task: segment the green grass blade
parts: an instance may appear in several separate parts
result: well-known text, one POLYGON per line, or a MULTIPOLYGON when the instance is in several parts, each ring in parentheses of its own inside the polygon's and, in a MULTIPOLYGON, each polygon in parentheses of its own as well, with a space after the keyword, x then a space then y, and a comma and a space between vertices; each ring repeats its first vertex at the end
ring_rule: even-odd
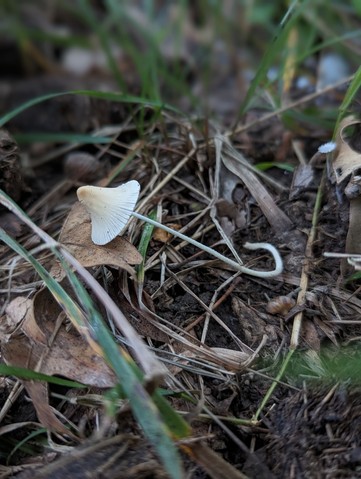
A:
MULTIPOLYGON (((23 26, 23 34, 27 39, 31 39, 39 42, 46 43, 56 46, 65 47, 72 47, 77 46, 86 49, 91 49, 92 45, 91 42, 86 37, 74 34, 67 33, 66 35, 59 33, 48 31, 43 30, 36 28, 23 26)), ((11 34, 11 30, 7 27, 8 34, 11 34)))
POLYGON ((258 170, 262 171, 266 171, 272 168, 278 168, 285 171, 292 172, 296 169, 294 166, 286 163, 275 162, 269 161, 271 162, 261 162, 256 164, 255 166, 258 170))
POLYGON ((349 86, 342 102, 339 108, 339 112, 334 130, 334 134, 333 137, 335 137, 339 127, 339 125, 347 110, 350 106, 352 102, 355 98, 359 91, 361 86, 361 65, 356 72, 352 81, 349 86))
POLYGON ((332 347, 323 347, 318 355, 312 361, 312 357, 306 355, 304 351, 296 353, 289 365, 286 374, 290 379, 302 382, 304 376, 313 377, 322 383, 336 382, 351 383, 356 386, 361 384, 361 357, 360 350, 354 345, 349 345, 337 350, 332 350, 332 347))
POLYGON ((9 463, 11 458, 17 450, 24 450, 24 446, 30 441, 34 439, 36 437, 40 435, 45 435, 46 433, 46 429, 44 428, 40 428, 28 434, 26 437, 19 441, 11 451, 7 457, 7 463, 9 463))
POLYGON ((91 30, 98 36, 100 44, 103 50, 107 60, 110 69, 116 82, 123 92, 127 92, 127 86, 118 66, 117 62, 114 57, 110 44, 109 39, 111 38, 109 34, 106 30, 102 21, 101 23, 93 10, 93 5, 87 0, 78 0, 77 4, 81 13, 82 19, 86 21, 91 30))
POLYGON ((51 376, 41 373, 25 368, 15 366, 11 366, 4 364, 0 364, 0 375, 3 376, 15 376, 15 377, 27 380, 36 380, 63 386, 74 388, 83 388, 88 387, 84 385, 84 384, 69 380, 53 376, 51 376))
MULTIPOLYGON (((139 253, 142 255, 142 262, 136 267, 137 275, 137 279, 140 284, 143 284, 144 280, 144 268, 146 255, 150 241, 152 237, 154 226, 148 223, 146 223, 143 228, 142 234, 138 248, 139 253)), ((156 211, 150 213, 149 217, 153 220, 156 220, 156 211)))
POLYGON ((58 97, 68 93, 60 92, 62 93, 52 93, 44 95, 37 97, 25 102, 24 103, 5 114, 0 117, 0 127, 2 127, 13 118, 29 108, 50 99, 58 97))
POLYGON ((276 56, 282 51, 282 46, 285 42, 289 33, 290 28, 292 27, 304 8, 308 1, 302 2, 301 4, 296 0, 294 0, 289 7, 278 27, 271 43, 264 55, 261 61, 255 76, 252 81, 245 98, 240 106, 237 121, 243 116, 250 104, 255 94, 257 89, 266 78, 269 69, 276 56))
POLYGON ((160 64, 160 58, 159 49, 152 33, 139 24, 135 24, 134 19, 127 14, 127 10, 123 2, 111 0, 106 0, 105 5, 107 9, 108 16, 113 19, 114 29, 117 33, 117 39, 132 60, 137 70, 138 76, 141 82, 141 94, 150 99, 159 101, 161 97, 159 84, 160 64), (125 23, 132 24, 133 28, 139 31, 147 44, 147 55, 142 52, 122 26, 125 23))
POLYGON ((160 102, 147 100, 141 97, 140 97, 118 93, 89 90, 72 90, 64 92, 51 93, 34 98, 26 102, 0 117, 0 127, 4 126, 7 122, 29 108, 43 102, 60 96, 69 95, 82 95, 115 102, 120 102, 132 104, 139 104, 145 106, 152 107, 160 110, 165 109, 180 113, 177 109, 167 104, 160 102))
POLYGON ((105 144, 110 143, 114 140, 111 138, 99 136, 94 136, 89 134, 55 133, 40 133, 34 132, 32 133, 21 133, 13 135, 15 139, 18 143, 24 144, 37 142, 50 143, 71 143, 94 144, 105 144))
POLYGON ((189 424, 173 409, 169 403, 161 393, 159 389, 157 389, 152 396, 153 399, 162 417, 168 428, 171 432, 173 438, 177 440, 190 436, 191 432, 191 428, 189 424))

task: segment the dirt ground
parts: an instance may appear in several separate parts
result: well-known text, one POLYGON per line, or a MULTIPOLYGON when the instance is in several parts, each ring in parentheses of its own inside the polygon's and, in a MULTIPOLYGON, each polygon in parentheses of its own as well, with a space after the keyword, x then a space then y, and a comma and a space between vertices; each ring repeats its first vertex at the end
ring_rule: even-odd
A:
MULTIPOLYGON (((358 280, 350 277, 356 271, 344 259, 324 257, 325 252, 344 253, 348 234, 350 203, 331 175, 330 157, 317 151, 320 145, 330 140, 332 132, 322 126, 286 123, 279 111, 272 114, 264 107, 251 108, 232 129, 237 110, 238 85, 233 65, 228 65, 210 85, 212 116, 197 115, 187 97, 169 98, 188 117, 166 109, 159 113, 149 106, 142 114, 138 104, 127 104, 81 95, 66 95, 39 103, 11 119, 0 133, 0 186, 41 229, 57 240, 72 207, 77 204, 76 189, 85 184, 115 186, 135 178, 141 184, 141 214, 156 212, 158 220, 232 257, 227 240, 248 269, 270 271, 275 267, 271 254, 265 250, 250 251, 243 243, 270 242, 282 256, 283 272, 275 277, 258 277, 234 272, 228 265, 160 230, 155 229, 146 254, 144 283, 141 287, 119 259, 86 264, 145 342, 169 369, 169 377, 161 386, 173 391, 168 400, 192 425, 192 437, 201 439, 241 475, 211 471, 200 459, 182 454, 187 477, 312 478, 361 478, 361 413, 359 340, 361 335, 361 305, 358 280), (24 141, 24 133, 83 133, 99 131, 106 126, 114 127, 106 144, 24 141), (259 177, 248 165, 275 163, 259 177), (187 392, 192 401, 181 394, 187 392)), ((101 398, 112 382, 111 374, 95 361, 88 345, 79 346, 79 334, 64 322, 62 338, 43 372, 90 384, 86 392, 52 384, 35 392, 27 382, 4 376, 1 385, 1 430, 0 477, 147 478, 168 477, 127 407, 121 406, 115 420, 108 425, 101 398), (53 435, 53 448, 46 447, 46 438, 29 437, 29 424, 50 425, 43 404, 48 402, 52 411, 57 411, 58 422, 76 425, 79 437, 63 439, 60 429, 53 435), (13 451, 15 445, 26 438, 26 447, 13 451), (103 438, 95 444, 91 441, 97 434, 103 438)), ((2 363, 26 367, 35 353, 36 333, 21 329, 21 304, 31 305, 36 324, 49 333, 61 311, 31 266, 1 243, 1 337, 2 363)), ((59 52, 52 53, 35 43, 48 67, 29 56, 35 67, 30 71, 17 61, 17 45, 9 41, 6 73, 2 72, 0 97, 1 115, 37 96, 59 91, 117 89, 110 75, 96 69, 86 76, 71 75, 58 63, 59 52)), ((318 92, 290 90, 290 103, 297 102, 299 108, 338 107, 348 84, 318 92)), ((0 226, 29 251, 40 246, 39 238, 12 213, 1 206, 0 226)), ((144 225, 133 218, 123 237, 138 248, 144 225)), ((34 255, 49 272, 56 266, 54 256, 38 248, 34 255)), ((129 65, 124 64, 131 94, 141 95, 139 84, 129 65)), ((196 67, 192 64, 189 81, 196 93, 200 87, 196 67)), ((109 319, 106 310, 89 290, 104 319, 109 319)), ((121 343, 122 335, 112 323, 112 332, 121 343)), ((63 244, 70 245, 76 240, 69 234, 63 244)), ((134 265, 128 255, 122 248, 126 264, 134 265)))

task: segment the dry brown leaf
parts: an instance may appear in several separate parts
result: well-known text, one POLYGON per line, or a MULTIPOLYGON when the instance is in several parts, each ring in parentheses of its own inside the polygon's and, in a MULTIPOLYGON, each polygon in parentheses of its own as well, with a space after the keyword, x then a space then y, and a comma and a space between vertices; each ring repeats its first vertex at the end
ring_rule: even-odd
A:
MULTIPOLYGON (((152 238, 157 241, 164 243, 166 243, 172 239, 173 235, 167 232, 160 228, 155 228, 154 231, 152 238)), ((168 227, 173 229, 177 231, 181 229, 180 225, 176 223, 171 223, 173 224, 167 224, 168 227)))
POLYGON ((221 199, 216 202, 217 215, 220 219, 222 226, 227 220, 232 223, 234 222, 235 227, 233 226, 231 231, 228 232, 230 237, 235 228, 242 229, 246 227, 247 223, 246 216, 246 211, 240 210, 238 206, 233 203, 235 202, 228 201, 224 199, 221 199))
POLYGON ((275 327, 271 324, 267 324, 265 320, 261 318, 259 314, 252 308, 239 298, 237 296, 233 296, 231 302, 233 312, 242 326, 242 330, 249 345, 253 346, 253 345, 261 342, 264 334, 268 335, 270 341, 275 341, 277 334, 275 327))
POLYGON ((361 122, 353 116, 350 116, 343 119, 340 124, 336 137, 336 153, 332 163, 333 170, 335 175, 336 182, 339 184, 352 174, 353 171, 361 167, 361 157, 360 153, 351 147, 349 142, 345 137, 344 131, 345 129, 354 125, 360 125, 361 122))
POLYGON ((239 178, 245 185, 255 200, 275 232, 279 234, 283 234, 289 231, 292 227, 292 222, 288 217, 276 204, 273 198, 253 171, 251 166, 241 153, 236 150, 228 143, 224 143, 222 153, 222 161, 225 167, 239 178))
MULTIPOLYGON (((135 274, 134 270, 130 265, 140 264, 142 257, 135 247, 125 239, 119 236, 105 246, 99 246, 94 244, 91 239, 91 224, 89 214, 81 203, 77 202, 73 206, 64 224, 60 234, 59 241, 66 246, 70 253, 85 267, 90 267, 104 265, 114 266, 127 270, 131 275, 135 274)), ((51 269, 50 273, 57 281, 61 281, 65 277, 65 273, 58 262, 51 269)))
POLYGON ((69 436, 76 440, 76 436, 67 429, 56 416, 48 401, 48 384, 43 382, 24 381, 24 385, 28 394, 32 400, 39 422, 50 431, 69 436))
POLYGON ((361 254, 361 248, 360 240, 361 234, 361 153, 351 147, 352 140, 346 141, 344 133, 345 128, 356 125, 360 125, 361 122, 350 116, 342 120, 336 138, 337 147, 335 156, 332 163, 333 170, 336 181, 338 185, 350 201, 349 218, 349 224, 346 242, 346 253, 361 254))
MULTIPOLYGON (((46 288, 37 293, 33 300, 22 298, 15 298, 9 305, 6 310, 8 326, 13 333, 3 338, 1 346, 2 355, 6 364, 31 369, 49 375, 57 375, 89 385, 105 388, 115 386, 115 376, 101 357, 95 354, 93 350, 74 328, 68 329, 62 323, 52 340, 58 317, 63 312, 46 288)), ((47 390, 48 384, 24 381, 24 385, 32 399, 40 421, 47 427, 62 433, 67 431, 52 411, 48 403, 47 390)))
POLYGON ((266 311, 271 314, 275 314, 273 315, 279 314, 283 316, 286 316, 293 307, 295 306, 296 302, 292 297, 281 295, 283 296, 278 296, 269 301, 266 306, 266 311))
POLYGON ((332 341, 335 346, 339 347, 338 340, 337 342, 336 328, 334 324, 326 322, 322 317, 322 319, 316 316, 313 319, 313 320, 316 326, 319 327, 322 332, 332 341))
POLYGON ((290 189, 289 198, 292 199, 296 198, 300 193, 300 191, 304 190, 310 187, 310 186, 314 180, 315 175, 315 171, 314 167, 310 164, 302 164, 297 166, 295 170, 293 175, 292 184, 290 189))
POLYGON ((23 233, 23 224, 16 215, 10 212, 3 212, 5 213, 0 213, 0 227, 4 229, 8 234, 14 238, 16 238, 20 237, 23 233))

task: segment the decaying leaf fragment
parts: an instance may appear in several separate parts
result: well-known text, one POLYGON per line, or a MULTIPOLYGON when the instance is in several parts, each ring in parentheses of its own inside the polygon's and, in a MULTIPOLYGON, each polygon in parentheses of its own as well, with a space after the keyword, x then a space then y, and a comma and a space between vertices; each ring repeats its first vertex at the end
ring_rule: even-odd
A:
POLYGON ((332 167, 335 180, 339 189, 348 199, 350 203, 349 210, 349 226, 346 241, 346 253, 357 254, 361 254, 361 244, 360 240, 361 236, 361 149, 357 146, 360 142, 361 122, 354 117, 350 116, 342 120, 336 136, 336 142, 337 146, 335 155, 332 163, 332 167), (345 129, 352 126, 355 128, 356 135, 349 139, 346 138, 345 129))
MULTIPOLYGON (((134 274, 134 270, 130 265, 140 264, 143 259, 135 247, 125 239, 118 236, 111 242, 104 246, 99 246, 93 243, 91 239, 91 225, 89 215, 85 208, 81 203, 77 202, 73 206, 64 224, 60 234, 59 241, 66 246, 70 253, 85 267, 90 267, 104 265, 115 266, 126 270, 130 275, 134 274)), ((51 274, 57 281, 61 281, 66 275, 60 264, 56 263, 51 270, 51 274)))
MULTIPOLYGON (((95 354, 93 350, 74 328, 67 328, 65 317, 62 322, 62 310, 46 288, 37 293, 33 299, 18 297, 11 301, 6 310, 6 315, 8 334, 2 334, 1 341, 1 353, 6 364, 26 368, 49 375, 55 375, 90 385, 105 388, 114 386, 116 381, 113 373, 101 357, 95 354)), ((24 381, 24 385, 33 402, 39 419, 45 427, 53 431, 70 435, 68 431, 55 415, 48 402, 48 383, 24 381)))
MULTIPOLYGON (((162 243, 167 243, 172 238, 171 234, 159 228, 155 228, 152 238, 153 240, 158 241, 162 243)), ((172 224, 167 224, 168 227, 176 230, 176 231, 180 229, 181 228, 179 224, 175 223, 170 223, 172 224)))
POLYGON ((349 179, 350 175, 354 174, 361 166, 361 151, 357 151, 359 149, 351 146, 357 143, 350 138, 347 138, 345 130, 356 125, 361 125, 361 122, 353 116, 348 116, 341 121, 339 128, 336 134, 336 148, 334 158, 332 162, 332 166, 336 181, 338 185, 342 184, 345 179, 349 179))
POLYGON ((279 186, 274 184, 273 180, 261 172, 255 173, 255 168, 227 141, 219 135, 216 139, 216 145, 221 152, 221 157, 223 165, 231 172, 237 176, 245 185, 255 200, 276 234, 283 234, 292 229, 292 222, 288 217, 277 205, 272 196, 258 178, 259 175, 266 181, 272 181, 273 186, 279 186))

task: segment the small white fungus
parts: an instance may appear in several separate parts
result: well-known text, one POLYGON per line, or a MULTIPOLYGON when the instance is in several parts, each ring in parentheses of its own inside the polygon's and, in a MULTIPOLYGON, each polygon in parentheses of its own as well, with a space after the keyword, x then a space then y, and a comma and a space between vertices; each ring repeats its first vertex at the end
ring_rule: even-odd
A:
POLYGON ((324 154, 329 153, 335 150, 337 145, 335 144, 337 143, 330 141, 332 142, 328 142, 322 145, 318 148, 318 152, 324 154))
POLYGON ((78 200, 85 206, 90 215, 92 224, 92 231, 91 236, 94 243, 98 245, 105 245, 119 235, 126 225, 133 211, 139 196, 140 186, 137 181, 132 180, 117 187, 111 188, 91 186, 83 186, 77 189, 78 200))

